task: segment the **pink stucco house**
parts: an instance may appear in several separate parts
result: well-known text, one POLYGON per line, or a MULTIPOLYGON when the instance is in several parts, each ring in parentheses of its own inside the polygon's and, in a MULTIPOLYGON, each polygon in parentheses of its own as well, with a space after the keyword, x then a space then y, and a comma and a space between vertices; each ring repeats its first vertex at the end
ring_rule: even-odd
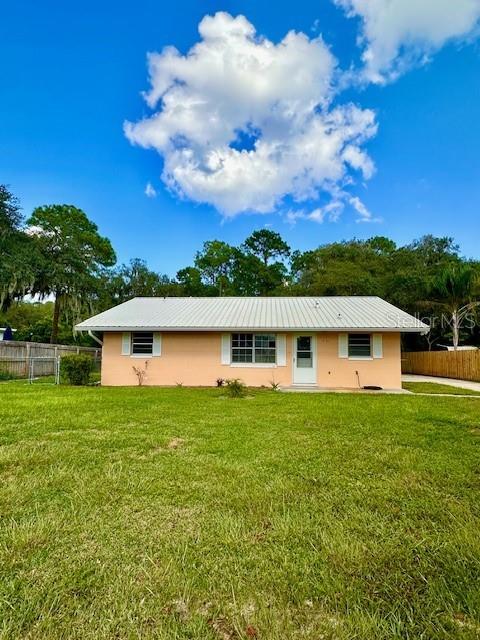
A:
POLYGON ((354 388, 376 386, 386 389, 401 389, 401 355, 400 338, 402 332, 427 332, 428 326, 378 297, 262 297, 184 298, 135 298, 76 325, 77 330, 90 332, 103 340, 102 385, 136 385, 138 379, 132 367, 143 367, 148 362, 145 384, 156 385, 214 386, 218 378, 240 378, 249 386, 267 386, 273 381, 284 387, 354 388))

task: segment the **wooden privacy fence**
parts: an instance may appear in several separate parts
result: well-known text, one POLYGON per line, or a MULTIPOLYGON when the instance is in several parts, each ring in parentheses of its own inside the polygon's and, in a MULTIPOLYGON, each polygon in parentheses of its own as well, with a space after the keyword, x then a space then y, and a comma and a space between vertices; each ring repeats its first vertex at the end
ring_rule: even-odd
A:
POLYGON ((101 358, 101 348, 82 347, 18 341, 0 341, 0 373, 4 373, 16 377, 24 378, 28 377, 31 370, 31 364, 34 363, 36 376, 43 376, 54 375, 56 363, 58 358, 68 354, 87 353, 97 360, 101 358))
POLYGON ((414 352, 407 352, 402 354, 402 373, 414 374, 453 378, 472 381, 480 382, 480 350, 471 350, 463 351, 414 352))

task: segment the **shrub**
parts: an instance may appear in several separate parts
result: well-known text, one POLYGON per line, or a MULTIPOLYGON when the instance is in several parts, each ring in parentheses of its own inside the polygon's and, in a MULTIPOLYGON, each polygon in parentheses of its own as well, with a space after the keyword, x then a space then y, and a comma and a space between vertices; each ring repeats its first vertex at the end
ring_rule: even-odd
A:
POLYGON ((229 380, 225 380, 226 388, 227 395, 232 398, 240 398, 245 396, 247 389, 245 384, 239 379, 231 379, 229 380))
POLYGON ((85 354, 68 355, 61 358, 61 370, 66 376, 70 384, 78 386, 87 385, 90 379, 90 375, 94 368, 94 361, 92 357, 85 354))
POLYGON ((225 383, 225 379, 221 378, 217 378, 216 382, 216 386, 219 387, 223 387, 225 383))
POLYGON ((138 382, 138 386, 143 386, 145 379, 147 378, 148 360, 146 360, 144 369, 139 368, 141 367, 132 366, 132 368, 134 372, 137 377, 138 382))
POLYGON ((15 379, 15 375, 14 375, 5 369, 0 369, 0 381, 6 381, 15 379))

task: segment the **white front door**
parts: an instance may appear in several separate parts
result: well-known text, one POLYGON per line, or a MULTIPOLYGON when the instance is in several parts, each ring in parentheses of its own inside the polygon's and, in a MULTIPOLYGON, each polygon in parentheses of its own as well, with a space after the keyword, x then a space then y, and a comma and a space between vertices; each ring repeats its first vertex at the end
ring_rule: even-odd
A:
POLYGON ((293 384, 314 384, 317 382, 316 375, 316 361, 315 336, 310 334, 303 334, 294 336, 293 361, 293 384))

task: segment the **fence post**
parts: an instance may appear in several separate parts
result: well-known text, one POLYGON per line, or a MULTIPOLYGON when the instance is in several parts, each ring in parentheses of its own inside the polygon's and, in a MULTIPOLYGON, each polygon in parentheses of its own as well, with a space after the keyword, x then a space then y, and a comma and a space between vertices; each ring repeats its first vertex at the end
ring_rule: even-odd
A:
POLYGON ((30 376, 31 365, 30 356, 30 344, 26 343, 26 356, 25 369, 25 373, 29 378, 30 376))

